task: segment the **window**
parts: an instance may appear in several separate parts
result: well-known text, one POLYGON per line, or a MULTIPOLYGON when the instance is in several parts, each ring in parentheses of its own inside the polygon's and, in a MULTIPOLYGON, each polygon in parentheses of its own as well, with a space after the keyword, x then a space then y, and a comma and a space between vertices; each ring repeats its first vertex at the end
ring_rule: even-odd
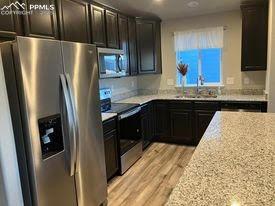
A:
MULTIPOLYGON (((221 85, 222 83, 221 73, 223 41, 223 27, 217 27, 213 28, 206 28, 197 30, 174 32, 174 43, 176 55, 176 63, 188 64, 189 65, 187 75, 183 78, 186 78, 184 82, 186 86, 195 86, 197 83, 197 79, 199 75, 203 76, 205 81, 204 82, 206 86, 217 85, 221 85)), ((182 75, 177 71, 177 84, 181 85, 183 81, 182 75)))
MULTIPOLYGON (((180 51, 176 53, 177 60, 176 61, 177 63, 181 63, 188 64, 188 71, 186 76, 185 85, 188 86, 193 86, 197 84, 197 79, 199 75, 203 76, 205 81, 205 85, 221 85, 222 81, 221 76, 221 59, 222 49, 218 48, 212 48, 210 49, 197 49, 184 51, 180 51)), ((177 73, 177 84, 180 85, 182 84, 182 76, 178 71, 177 73)))

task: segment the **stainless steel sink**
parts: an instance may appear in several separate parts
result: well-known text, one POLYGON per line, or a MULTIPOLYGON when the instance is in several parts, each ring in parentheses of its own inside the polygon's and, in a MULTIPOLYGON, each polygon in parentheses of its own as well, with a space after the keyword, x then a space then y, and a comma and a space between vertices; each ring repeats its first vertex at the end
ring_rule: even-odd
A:
POLYGON ((189 94, 187 95, 178 95, 175 97, 179 99, 190 98, 196 99, 205 98, 217 98, 217 95, 211 95, 197 94, 189 94))

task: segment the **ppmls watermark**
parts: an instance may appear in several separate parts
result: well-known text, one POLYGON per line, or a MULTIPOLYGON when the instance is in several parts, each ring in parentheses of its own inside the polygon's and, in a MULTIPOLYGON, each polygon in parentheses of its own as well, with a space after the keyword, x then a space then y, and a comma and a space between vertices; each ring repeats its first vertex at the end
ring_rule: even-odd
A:
POLYGON ((41 15, 46 14, 53 14, 55 7, 53 4, 49 5, 43 4, 29 4, 27 7, 25 3, 21 3, 17 1, 8 5, 3 6, 0 10, 1 15, 10 15, 14 14, 19 15, 30 15, 36 12, 40 13, 41 15))

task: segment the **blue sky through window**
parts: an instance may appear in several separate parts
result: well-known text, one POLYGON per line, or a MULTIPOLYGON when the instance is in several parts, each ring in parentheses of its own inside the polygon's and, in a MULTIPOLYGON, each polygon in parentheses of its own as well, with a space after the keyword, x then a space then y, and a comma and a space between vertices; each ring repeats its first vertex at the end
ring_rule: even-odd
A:
MULTIPOLYGON (((218 48, 216 49, 210 49, 192 50, 177 52, 177 63, 182 63, 187 64, 189 65, 185 84, 188 85, 196 85, 197 81, 197 78, 199 74, 203 75, 206 84, 214 84, 216 85, 221 84, 221 55, 222 49, 218 48), (199 66, 200 62, 199 60, 201 57, 201 70, 200 72, 199 66)), ((178 85, 180 85, 182 81, 182 77, 178 72, 177 74, 178 78, 177 80, 178 85)))

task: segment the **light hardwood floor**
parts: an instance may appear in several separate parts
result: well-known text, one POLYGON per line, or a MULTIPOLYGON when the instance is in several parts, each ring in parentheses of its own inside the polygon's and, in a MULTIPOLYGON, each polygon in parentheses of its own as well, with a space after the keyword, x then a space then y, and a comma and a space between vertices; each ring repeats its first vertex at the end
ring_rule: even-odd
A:
POLYGON ((116 177, 109 183, 108 190, 108 206, 161 206, 165 204, 170 194, 177 183, 190 159, 195 149, 194 147, 190 147, 158 143, 154 143, 146 150, 141 159, 122 176, 116 177))

